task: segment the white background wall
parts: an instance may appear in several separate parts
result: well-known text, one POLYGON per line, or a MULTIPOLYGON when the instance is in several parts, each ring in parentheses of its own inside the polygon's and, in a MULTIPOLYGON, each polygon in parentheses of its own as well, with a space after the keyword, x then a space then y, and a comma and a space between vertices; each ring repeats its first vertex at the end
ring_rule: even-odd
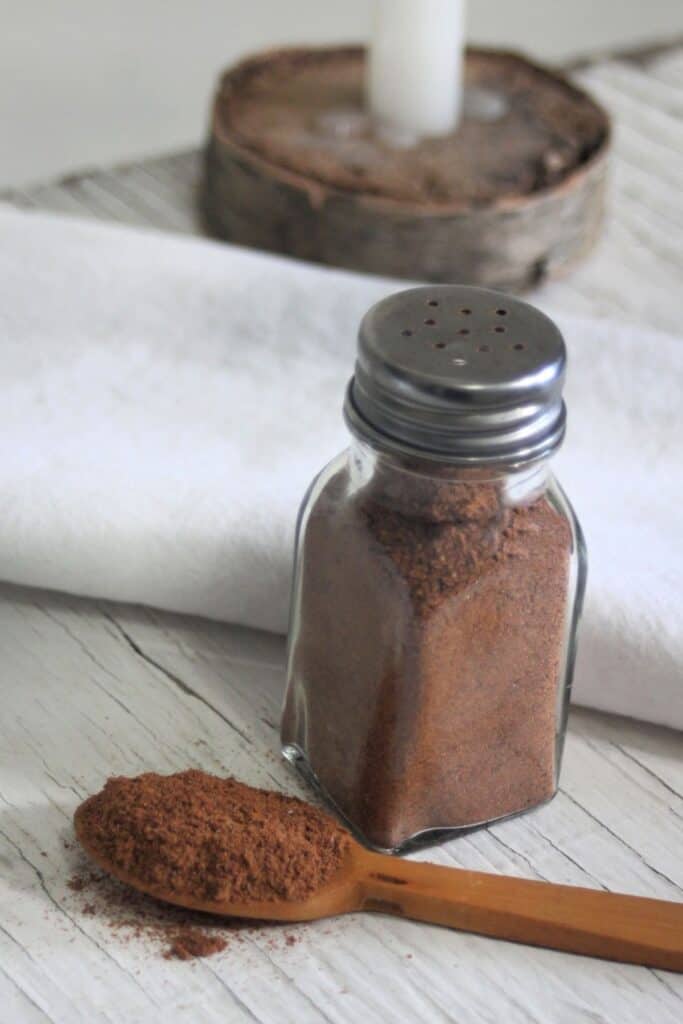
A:
MULTIPOLYGON (((0 185, 28 183, 88 165, 118 162, 198 142, 203 136, 210 94, 219 69, 247 51, 275 43, 361 40, 367 36, 373 0, 50 0, 0 0, 0 185)), ((683 0, 469 0, 469 35, 473 41, 525 49, 542 60, 559 60, 588 51, 660 40, 683 32, 683 0)))

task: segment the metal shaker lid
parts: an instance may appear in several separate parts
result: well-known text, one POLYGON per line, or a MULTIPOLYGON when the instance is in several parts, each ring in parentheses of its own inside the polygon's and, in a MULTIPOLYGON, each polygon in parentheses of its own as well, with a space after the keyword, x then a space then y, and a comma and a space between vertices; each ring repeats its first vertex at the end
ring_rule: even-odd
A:
POLYGON ((446 285, 414 288, 390 296, 369 309, 360 326, 355 374, 348 387, 344 413, 351 432, 381 449, 456 463, 527 463, 548 455, 559 446, 564 436, 566 414, 562 396, 567 353, 560 331, 549 318, 529 304, 496 291, 469 286, 446 285))

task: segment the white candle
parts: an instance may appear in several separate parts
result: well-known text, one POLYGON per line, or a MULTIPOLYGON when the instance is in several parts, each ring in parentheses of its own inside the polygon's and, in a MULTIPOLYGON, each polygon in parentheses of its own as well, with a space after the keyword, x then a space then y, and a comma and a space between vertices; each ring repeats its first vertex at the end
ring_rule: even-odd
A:
POLYGON ((456 129, 459 118, 462 99, 462 62, 464 42, 464 0, 376 0, 373 38, 370 44, 366 86, 368 108, 382 135, 398 143, 411 144, 422 137, 447 135, 456 129))

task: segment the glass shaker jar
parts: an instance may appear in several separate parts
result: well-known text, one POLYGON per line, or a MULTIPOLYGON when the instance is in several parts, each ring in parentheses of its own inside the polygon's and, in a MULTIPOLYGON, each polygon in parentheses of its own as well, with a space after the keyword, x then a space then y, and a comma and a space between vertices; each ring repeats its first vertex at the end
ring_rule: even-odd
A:
POLYGON ((379 849, 397 851, 417 839, 434 840, 434 830, 470 829, 530 809, 552 798, 557 788, 586 570, 585 550, 580 528, 569 502, 550 472, 549 459, 563 441, 566 412, 562 397, 567 352, 553 321, 527 304, 487 289, 453 286, 410 289, 381 301, 361 322, 356 370, 348 389, 344 412, 354 442, 315 479, 300 513, 289 643, 288 683, 282 722, 283 752, 315 783, 365 843, 379 849))

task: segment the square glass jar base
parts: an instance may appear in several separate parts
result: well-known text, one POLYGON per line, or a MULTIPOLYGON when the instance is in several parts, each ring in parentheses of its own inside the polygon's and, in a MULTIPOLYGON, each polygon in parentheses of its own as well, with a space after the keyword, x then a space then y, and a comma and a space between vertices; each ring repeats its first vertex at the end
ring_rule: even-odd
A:
POLYGON ((304 752, 296 744, 284 744, 281 749, 282 755, 298 772, 317 794, 333 811, 344 825, 363 846, 377 852, 392 855, 403 855, 447 842, 493 824, 515 818, 535 810, 549 803, 558 791, 557 785, 547 799, 516 811, 505 814, 498 817, 463 826, 446 826, 429 828, 414 834, 395 847, 384 847, 371 842, 346 816, 319 781, 310 765, 304 752))

